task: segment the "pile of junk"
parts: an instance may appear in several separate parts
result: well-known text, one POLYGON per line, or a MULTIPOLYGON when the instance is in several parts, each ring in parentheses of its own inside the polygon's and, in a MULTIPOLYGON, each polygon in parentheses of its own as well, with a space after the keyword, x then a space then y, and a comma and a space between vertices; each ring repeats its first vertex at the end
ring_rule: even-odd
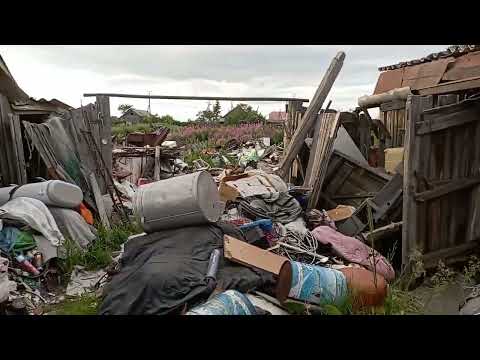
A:
POLYGON ((59 286, 62 282, 62 264, 57 260, 67 258, 68 248, 75 247, 80 251, 85 251, 97 237, 93 215, 84 202, 82 190, 76 185, 58 180, 36 179, 37 182, 0 188, 0 301, 2 314, 39 314, 43 304, 54 304, 63 300, 58 295, 59 286))
POLYGON ((293 307, 301 305, 311 314, 324 314, 348 306, 357 309, 368 306, 381 306, 387 296, 390 282, 395 278, 394 270, 386 258, 355 237, 346 236, 338 231, 334 222, 349 216, 350 208, 340 207, 330 211, 308 210, 305 195, 285 183, 279 176, 256 169, 237 173, 227 170, 215 177, 203 170, 139 186, 135 194, 133 204, 134 212, 144 232, 130 237, 123 247, 115 270, 104 285, 99 314, 258 315, 289 315, 293 307))

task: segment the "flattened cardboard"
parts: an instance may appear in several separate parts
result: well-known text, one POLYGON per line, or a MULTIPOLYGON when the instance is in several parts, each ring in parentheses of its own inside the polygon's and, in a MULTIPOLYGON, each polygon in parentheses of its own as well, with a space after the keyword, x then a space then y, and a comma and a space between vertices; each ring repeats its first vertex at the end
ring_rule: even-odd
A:
POLYGON ((247 174, 240 174, 242 175, 230 176, 226 176, 222 178, 219 188, 220 197, 222 201, 233 200, 240 196, 245 198, 247 197, 266 194, 278 192, 272 185, 267 185, 256 176, 252 176, 247 174))
POLYGON ((244 265, 251 266, 261 269, 279 276, 281 268, 288 258, 280 256, 237 239, 227 235, 224 235, 224 254, 226 258, 232 261, 240 263, 244 265))
POLYGON ((272 273, 278 277, 276 294, 278 300, 283 302, 287 297, 290 290, 292 274, 290 262, 288 258, 280 256, 247 243, 227 235, 224 235, 224 254, 225 258, 243 265, 260 269, 272 273))

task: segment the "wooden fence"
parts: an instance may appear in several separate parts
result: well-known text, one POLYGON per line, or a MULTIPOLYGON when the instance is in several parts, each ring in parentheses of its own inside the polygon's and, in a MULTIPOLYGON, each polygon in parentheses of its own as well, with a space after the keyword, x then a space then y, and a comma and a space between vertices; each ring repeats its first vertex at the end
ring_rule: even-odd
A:
POLYGON ((408 264, 415 249, 422 252, 425 266, 435 266, 440 259, 461 254, 477 245, 476 241, 480 236, 480 97, 459 101, 456 95, 439 96, 437 108, 434 104, 432 96, 410 96, 407 102, 405 123, 406 127, 404 163, 404 182, 402 259, 403 265, 408 264))

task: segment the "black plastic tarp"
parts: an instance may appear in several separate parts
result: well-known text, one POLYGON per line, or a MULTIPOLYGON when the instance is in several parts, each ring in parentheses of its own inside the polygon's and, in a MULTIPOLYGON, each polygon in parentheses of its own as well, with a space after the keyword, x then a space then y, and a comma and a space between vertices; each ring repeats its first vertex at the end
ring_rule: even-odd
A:
POLYGON ((256 289, 269 290, 276 284, 272 275, 259 269, 251 269, 229 261, 223 257, 223 235, 226 234, 244 240, 242 233, 232 225, 219 223, 218 225, 195 226, 162 231, 135 238, 126 243, 125 250, 120 262, 120 272, 114 275, 105 288, 105 295, 99 313, 116 315, 139 314, 163 314, 180 313, 186 304, 191 307, 205 300, 211 290, 206 275, 210 256, 213 250, 218 248, 222 250, 217 277, 217 286, 224 290, 231 289, 246 292, 256 289))

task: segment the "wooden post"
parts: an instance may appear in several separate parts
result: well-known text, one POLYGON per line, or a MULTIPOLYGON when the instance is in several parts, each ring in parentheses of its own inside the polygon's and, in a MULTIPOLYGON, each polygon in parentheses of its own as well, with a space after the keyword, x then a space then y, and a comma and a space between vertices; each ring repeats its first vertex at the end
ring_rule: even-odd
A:
POLYGON ((416 244, 417 236, 417 206, 415 198, 415 194, 417 191, 417 183, 414 172, 418 167, 419 160, 418 147, 415 140, 416 123, 420 121, 422 115, 423 107, 421 96, 409 96, 406 105, 406 112, 405 125, 406 131, 404 149, 404 169, 403 192, 403 210, 402 221, 405 226, 402 227, 402 268, 408 267, 409 262, 409 258, 416 244))
POLYGON ((284 148, 285 154, 288 147, 296 127, 295 125, 297 117, 297 113, 301 110, 303 105, 303 101, 293 100, 295 101, 289 101, 288 104, 287 120, 284 127, 284 148))
MULTIPOLYGON (((96 99, 98 119, 99 121, 99 133, 100 137, 99 142, 101 152, 104 162, 107 167, 106 172, 108 173, 112 173, 112 141, 111 137, 112 133, 112 124, 110 114, 110 104, 108 96, 97 96, 96 99)), ((112 186, 111 181, 107 178, 107 186, 112 186)))
POLYGON ((154 174, 154 179, 155 181, 159 181, 160 179, 160 173, 161 169, 160 164, 160 158, 161 150, 160 146, 155 146, 155 155, 154 174))
POLYGON ((279 168, 278 173, 281 177, 285 178, 294 160, 300 151, 303 145, 305 139, 312 128, 319 110, 320 110, 342 67, 345 56, 345 52, 339 52, 332 61, 313 98, 303 118, 302 124, 297 128, 289 145, 284 158, 279 168))
POLYGON ((15 157, 17 184, 20 185, 26 184, 27 182, 26 166, 24 156, 23 142, 21 134, 21 129, 19 117, 18 115, 8 114, 9 118, 10 128, 13 144, 13 153, 15 157))

